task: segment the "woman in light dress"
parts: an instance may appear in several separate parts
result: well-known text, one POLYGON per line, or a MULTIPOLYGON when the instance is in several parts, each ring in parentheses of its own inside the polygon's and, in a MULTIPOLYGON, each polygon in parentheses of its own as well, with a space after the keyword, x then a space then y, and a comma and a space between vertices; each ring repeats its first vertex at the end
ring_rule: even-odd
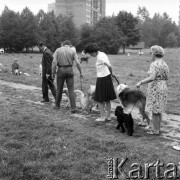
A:
POLYGON ((150 66, 150 68, 148 72, 149 77, 140 81, 136 84, 137 88, 138 88, 143 84, 147 84, 148 82, 147 95, 146 110, 150 112, 152 112, 152 121, 153 129, 147 133, 158 135, 160 132, 160 127, 162 119, 162 113, 165 111, 167 103, 168 93, 167 81, 168 79, 169 70, 168 66, 162 58, 163 58, 164 54, 164 49, 160 46, 155 45, 151 47, 152 61, 153 61, 150 66))

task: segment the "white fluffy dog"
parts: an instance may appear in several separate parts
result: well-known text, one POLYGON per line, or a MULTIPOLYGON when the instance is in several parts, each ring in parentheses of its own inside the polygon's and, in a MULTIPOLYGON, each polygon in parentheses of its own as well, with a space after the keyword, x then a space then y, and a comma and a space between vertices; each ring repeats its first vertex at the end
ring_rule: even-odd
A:
POLYGON ((143 118, 139 125, 141 125, 146 118, 147 122, 147 129, 149 128, 150 120, 146 112, 145 113, 146 98, 145 94, 141 91, 137 90, 130 90, 127 85, 123 84, 121 84, 117 86, 116 91, 117 94, 120 100, 120 101, 124 108, 127 108, 131 106, 133 108, 135 105, 139 110, 139 111, 143 118))
MULTIPOLYGON (((87 97, 85 97, 84 93, 80 90, 74 90, 76 100, 80 103, 81 108, 84 110, 86 108, 87 104, 87 97)), ((68 104, 67 102, 66 107, 69 107, 70 104, 69 93, 67 88, 63 88, 63 93, 65 93, 68 98, 68 104)))
POLYGON ((97 109, 97 106, 98 108, 97 103, 94 99, 95 92, 96 86, 94 85, 90 85, 90 87, 88 91, 87 102, 86 109, 88 113, 91 113, 93 107, 96 106, 97 109))
MULTIPOLYGON (((76 90, 74 91, 75 93, 76 100, 79 102, 82 109, 88 111, 86 112, 91 113, 93 105, 94 106, 98 104, 94 101, 94 99, 95 87, 96 89, 95 85, 90 85, 90 87, 87 93, 87 96, 85 96, 83 92, 80 90, 76 90)), ((67 88, 65 88, 63 89, 63 93, 65 93, 68 98, 68 104, 67 102, 66 107, 68 107, 70 103, 69 97, 69 93, 67 88)))

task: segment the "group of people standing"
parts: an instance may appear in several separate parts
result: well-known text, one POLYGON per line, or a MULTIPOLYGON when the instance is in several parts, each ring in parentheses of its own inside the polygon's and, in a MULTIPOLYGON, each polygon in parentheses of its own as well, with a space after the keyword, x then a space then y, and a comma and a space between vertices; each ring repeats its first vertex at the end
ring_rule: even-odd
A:
POLYGON ((40 50, 43 54, 42 59, 42 90, 43 98, 42 102, 49 102, 48 90, 48 86, 49 87, 53 95, 55 100, 55 104, 54 109, 60 109, 60 102, 61 102, 64 83, 66 81, 67 86, 69 93, 70 102, 71 108, 71 112, 74 113, 76 112, 76 106, 74 90, 74 79, 73 66, 74 60, 80 73, 80 78, 83 78, 82 73, 80 65, 76 51, 74 47, 72 47, 71 42, 67 40, 63 42, 61 47, 56 49, 56 50, 53 55, 51 50, 46 47, 44 43, 40 42, 38 46, 40 50), (55 76, 56 74, 56 79, 57 85, 55 88, 54 81, 55 76))
MULTIPOLYGON (((80 78, 83 78, 81 68, 76 51, 72 46, 70 41, 68 39, 62 43, 62 46, 55 51, 54 54, 42 43, 38 44, 39 49, 43 52, 42 63, 42 86, 43 102, 49 102, 48 91, 48 85, 55 99, 55 104, 54 109, 60 109, 60 102, 61 102, 64 83, 66 81, 67 86, 69 93, 70 102, 71 108, 71 112, 74 113, 76 112, 76 105, 74 91, 74 82, 73 63, 75 62, 80 74, 80 78), (55 77, 56 73, 57 91, 54 85, 53 81, 55 77)), ((152 112, 152 129, 148 134, 154 134, 158 135, 160 132, 160 126, 162 119, 162 114, 165 110, 167 102, 168 93, 167 82, 168 78, 169 70, 168 66, 163 59, 164 51, 162 47, 156 45, 151 47, 152 61, 150 68, 148 72, 148 77, 138 82, 136 85, 137 88, 144 84, 148 84, 146 110, 152 112)), ((107 55, 103 52, 101 52, 97 44, 91 43, 86 46, 83 53, 96 57, 96 70, 97 76, 95 93, 94 100, 98 103, 98 107, 100 112, 100 117, 95 120, 103 122, 106 120, 111 120, 111 102, 109 101, 116 99, 116 95, 113 84, 112 80, 113 74, 111 64, 109 60, 107 55)))

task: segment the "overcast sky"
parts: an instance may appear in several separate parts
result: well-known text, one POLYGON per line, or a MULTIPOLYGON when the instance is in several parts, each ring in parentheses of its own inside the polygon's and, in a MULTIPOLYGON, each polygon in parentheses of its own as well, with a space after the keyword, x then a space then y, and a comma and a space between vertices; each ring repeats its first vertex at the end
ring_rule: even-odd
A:
MULTIPOLYGON (((172 19, 172 20, 178 23, 179 9, 179 0, 106 0, 106 15, 111 16, 114 12, 115 16, 119 11, 124 10, 128 12, 131 12, 135 16, 139 5, 141 7, 145 6, 149 12, 151 17, 156 13, 160 13, 162 16, 163 12, 166 12, 172 19)), ((47 5, 50 3, 55 2, 55 0, 0 0, 0 13, 2 13, 3 8, 4 10, 5 5, 9 7, 12 10, 21 12, 26 6, 35 14, 40 10, 38 9, 43 9, 46 13, 47 11, 47 5)))

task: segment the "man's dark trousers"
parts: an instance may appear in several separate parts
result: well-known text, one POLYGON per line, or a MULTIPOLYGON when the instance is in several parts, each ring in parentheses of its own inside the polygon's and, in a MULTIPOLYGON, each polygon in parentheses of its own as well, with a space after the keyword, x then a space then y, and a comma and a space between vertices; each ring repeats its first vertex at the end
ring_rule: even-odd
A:
POLYGON ((65 80, 66 82, 69 94, 70 103, 71 107, 71 110, 75 110, 76 106, 74 90, 74 75, 72 66, 67 66, 69 67, 58 67, 57 76, 57 86, 56 103, 56 107, 60 107, 60 101, 61 103, 63 88, 65 80))
POLYGON ((53 82, 53 78, 52 80, 51 76, 47 78, 48 77, 44 76, 42 78, 42 90, 43 98, 45 101, 49 101, 48 90, 48 85, 50 89, 52 93, 52 94, 56 100, 56 88, 53 82))

